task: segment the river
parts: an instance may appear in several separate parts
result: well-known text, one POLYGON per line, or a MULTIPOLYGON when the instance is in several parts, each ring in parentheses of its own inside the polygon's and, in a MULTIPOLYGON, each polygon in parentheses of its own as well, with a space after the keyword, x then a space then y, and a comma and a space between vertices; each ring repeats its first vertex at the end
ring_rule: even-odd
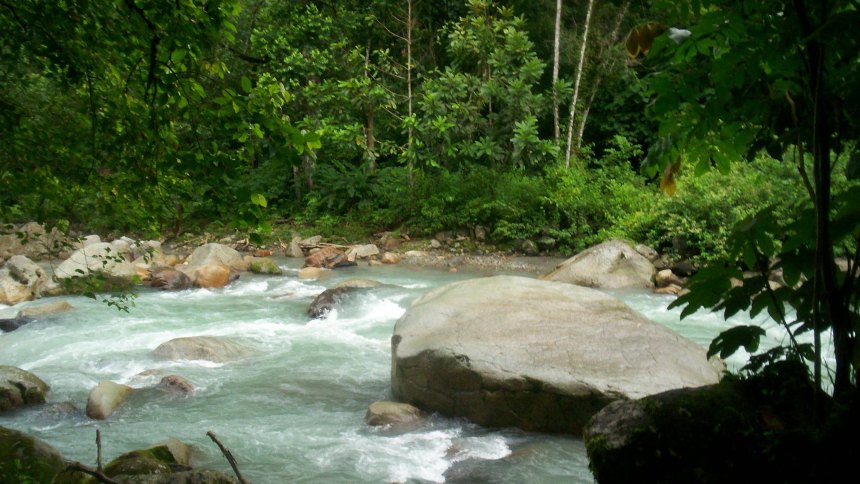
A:
MULTIPOLYGON (((393 326, 412 301, 428 289, 483 274, 462 272, 454 273, 404 266, 358 267, 337 270, 319 282, 298 280, 298 260, 278 259, 286 273, 281 276, 245 275, 223 290, 194 290, 167 292, 143 289, 128 315, 84 297, 65 297, 74 307, 73 311, 36 321, 13 332, 0 335, 0 363, 31 371, 51 385, 48 405, 0 415, 0 425, 33 434, 59 449, 66 458, 95 464, 95 429, 101 429, 105 462, 123 453, 175 437, 195 447, 195 465, 231 472, 226 460, 205 433, 212 430, 233 453, 245 477, 254 483, 318 482, 592 482, 583 444, 580 439, 523 432, 515 429, 486 429, 461 420, 432 415, 425 426, 403 434, 369 427, 362 422, 369 403, 390 398, 390 338, 393 326), (153 392, 136 394, 106 421, 92 421, 83 414, 89 390, 104 379, 139 387, 155 384, 164 373, 182 375, 197 388, 188 398, 153 392), (163 361, 151 355, 156 346, 174 337, 212 335, 240 338, 255 349, 254 356, 241 361, 219 364, 202 361, 163 361), (316 294, 350 277, 373 279, 388 284, 360 294, 325 319, 310 319, 304 312, 316 294), (156 375, 141 376, 146 370, 156 370, 156 375)), ((641 292, 620 291, 612 293, 640 312, 705 346, 723 329, 748 319, 723 320, 717 315, 702 312, 679 322, 679 310, 666 310, 670 297, 641 292)), ((12 318, 23 305, 0 307, 0 318, 12 318)), ((769 344, 779 342, 781 332, 770 323, 769 344)), ((735 366, 746 356, 740 355, 728 363, 735 366)))

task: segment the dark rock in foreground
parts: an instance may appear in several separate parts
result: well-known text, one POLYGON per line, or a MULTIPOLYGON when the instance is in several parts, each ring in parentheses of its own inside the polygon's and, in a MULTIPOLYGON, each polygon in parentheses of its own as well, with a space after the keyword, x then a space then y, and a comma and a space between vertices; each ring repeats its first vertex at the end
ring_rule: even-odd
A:
MULTIPOLYGON (((743 381, 728 379, 716 385, 670 391, 635 400, 614 402, 599 412, 586 426, 584 436, 592 472, 600 483, 629 483, 633 475, 638 482, 828 482, 827 476, 841 460, 835 457, 840 451, 823 441, 821 430, 811 419, 813 387, 807 378, 806 369, 799 365, 792 367, 783 363, 780 372, 743 381)), ((845 431, 856 438, 856 426, 854 431, 845 431)))

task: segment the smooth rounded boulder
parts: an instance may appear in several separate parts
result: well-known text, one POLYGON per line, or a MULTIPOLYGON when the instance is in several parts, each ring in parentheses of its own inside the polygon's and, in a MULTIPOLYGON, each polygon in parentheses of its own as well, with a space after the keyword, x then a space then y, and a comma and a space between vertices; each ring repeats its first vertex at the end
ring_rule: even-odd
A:
POLYGON ((412 405, 404 403, 388 401, 378 401, 373 403, 369 406, 364 419, 367 424, 373 426, 387 426, 408 427, 420 424, 424 421, 425 417, 424 412, 412 405))
POLYGON ((103 420, 107 418, 117 410, 134 389, 126 385, 121 384, 106 380, 103 380, 95 387, 90 391, 86 408, 86 415, 92 419, 103 420))
POLYGON ((638 288, 649 289, 653 288, 656 269, 650 261, 625 242, 618 240, 611 240, 585 250, 560 264, 555 270, 543 276, 542 279, 573 284, 587 287, 602 288, 638 288))
POLYGON ((246 357, 250 354, 250 349, 230 339, 214 336, 196 336, 175 338, 163 343, 154 349, 153 353, 158 357, 171 360, 204 360, 218 363, 236 360, 246 357))
POLYGON ((497 276, 457 282, 434 290, 419 298, 396 323, 392 340, 392 392, 397 400, 450 416, 464 417, 484 426, 516 426, 526 430, 580 434, 587 420, 604 406, 614 400, 636 398, 676 388, 701 386, 719 381, 720 371, 706 359, 705 349, 637 313, 621 301, 593 289, 515 276, 497 276))
POLYGON ((26 405, 46 403, 46 395, 49 390, 49 386, 37 376, 30 372, 13 366, 0 365, 0 412, 6 411, 26 405))
POLYGON ((174 267, 186 274, 193 282, 195 286, 205 288, 217 288, 224 287, 238 277, 237 272, 248 271, 248 264, 236 250, 222 244, 208 243, 197 248, 189 257, 186 264, 174 267))

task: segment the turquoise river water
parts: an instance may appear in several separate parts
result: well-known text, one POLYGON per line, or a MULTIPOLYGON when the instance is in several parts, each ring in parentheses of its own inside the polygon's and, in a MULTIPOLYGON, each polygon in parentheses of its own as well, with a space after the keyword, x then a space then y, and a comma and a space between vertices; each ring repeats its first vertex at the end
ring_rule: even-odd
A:
MULTIPOLYGON (((142 291, 129 315, 83 297, 65 297, 74 307, 73 311, 36 321, 11 333, 0 334, 0 364, 21 367, 34 373, 51 385, 48 405, 0 415, 0 425, 31 433, 59 449, 66 458, 95 464, 95 429, 102 430, 104 461, 173 436, 194 446, 195 464, 231 473, 229 465, 205 433, 211 429, 234 454, 245 477, 253 483, 319 482, 500 482, 523 483, 592 482, 583 444, 580 439, 523 432, 515 429, 486 429, 461 420, 432 415, 424 427, 401 433, 371 428, 362 422, 369 403, 390 398, 390 338, 394 324, 414 299, 432 287, 485 274, 444 272, 405 266, 359 267, 338 270, 318 282, 297 279, 298 261, 279 260, 286 273, 281 276, 245 275, 222 291, 197 289, 177 292, 142 291), (196 386, 195 394, 184 398, 150 391, 137 393, 106 421, 92 421, 83 414, 89 390, 103 379, 143 388, 157 382, 163 374, 180 374, 196 386), (174 337, 212 335, 238 338, 254 348, 254 357, 221 365, 204 361, 162 361, 151 354, 156 346, 174 337), (326 319, 310 319, 304 312, 316 294, 348 278, 372 278, 390 285, 359 294, 326 319), (141 376, 151 369, 159 376, 141 376), (69 411, 68 401, 78 409, 69 411)), ((635 309, 704 346, 722 330, 747 318, 725 322, 718 315, 701 313, 679 322, 679 310, 665 310, 672 298, 641 292, 614 292, 635 309)), ((13 317, 22 306, 41 304, 44 300, 11 307, 0 305, 0 318, 13 317)), ((780 341, 781 331, 768 324, 770 344, 780 341)), ((746 359, 740 354, 730 365, 746 359)))

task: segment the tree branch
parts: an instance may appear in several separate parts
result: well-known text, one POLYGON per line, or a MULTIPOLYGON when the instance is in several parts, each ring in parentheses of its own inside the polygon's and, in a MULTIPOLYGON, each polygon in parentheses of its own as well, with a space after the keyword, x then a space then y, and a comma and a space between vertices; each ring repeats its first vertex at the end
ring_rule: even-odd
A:
POLYGON ((231 466, 240 483, 243 484, 249 484, 247 480, 245 480, 238 468, 236 461, 231 452, 220 442, 216 436, 213 431, 208 431, 206 435, 210 437, 211 440, 213 440, 219 448, 231 466))

